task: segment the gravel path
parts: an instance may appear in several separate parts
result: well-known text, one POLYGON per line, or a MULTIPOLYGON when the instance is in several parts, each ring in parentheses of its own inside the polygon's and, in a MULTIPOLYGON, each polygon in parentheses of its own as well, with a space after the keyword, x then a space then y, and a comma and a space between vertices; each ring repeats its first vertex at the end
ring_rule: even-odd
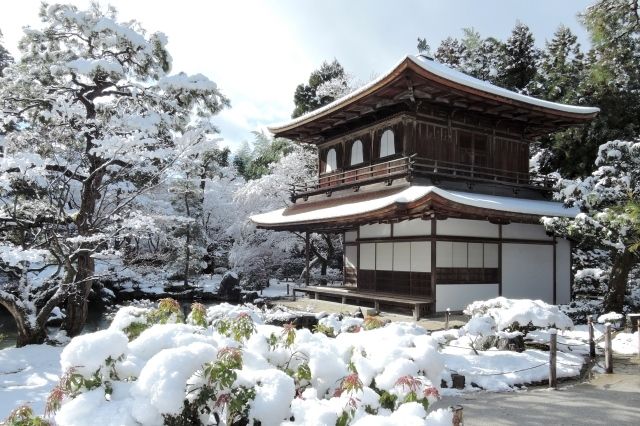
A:
POLYGON ((640 362, 636 357, 614 358, 614 374, 597 374, 591 381, 575 384, 560 384, 558 391, 542 387, 538 387, 516 392, 502 393, 479 392, 458 397, 445 397, 431 408, 444 407, 459 404, 464 408, 464 426, 484 425, 640 425, 640 362))

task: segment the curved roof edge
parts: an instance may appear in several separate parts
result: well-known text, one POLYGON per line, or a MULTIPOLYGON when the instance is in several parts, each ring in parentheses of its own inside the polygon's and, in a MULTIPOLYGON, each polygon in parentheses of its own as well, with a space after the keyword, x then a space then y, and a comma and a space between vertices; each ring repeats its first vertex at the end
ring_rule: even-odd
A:
POLYGON ((415 202, 431 194, 437 195, 451 202, 483 209, 537 216, 575 217, 580 211, 575 208, 565 208, 562 203, 547 201, 516 198, 445 190, 434 186, 419 186, 415 185, 405 189, 395 194, 365 201, 359 201, 305 211, 298 213, 287 211, 289 209, 281 209, 249 217, 256 225, 266 227, 276 227, 289 224, 312 223, 319 223, 341 219, 345 219, 390 208, 396 205, 415 202))
POLYGON ((388 80, 392 79, 411 65, 417 66, 419 71, 426 72, 427 76, 435 76, 471 89, 482 92, 487 95, 500 97, 532 106, 562 113, 590 118, 601 110, 595 107, 576 106, 548 101, 514 92, 497 86, 448 67, 434 60, 421 55, 406 55, 388 72, 350 93, 322 107, 287 122, 272 125, 267 128, 273 133, 279 133, 309 122, 326 115, 345 105, 349 104, 374 91, 388 80))

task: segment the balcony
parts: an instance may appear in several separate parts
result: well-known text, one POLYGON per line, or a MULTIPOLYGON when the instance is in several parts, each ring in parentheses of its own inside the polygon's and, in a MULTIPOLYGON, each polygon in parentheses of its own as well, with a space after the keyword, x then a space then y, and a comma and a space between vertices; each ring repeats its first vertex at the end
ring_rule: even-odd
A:
POLYGON ((329 196, 335 191, 347 189, 358 191, 361 186, 376 183, 384 182, 390 185, 394 180, 403 178, 410 179, 421 176, 430 178, 436 183, 441 179, 465 181, 470 184, 476 183, 488 183, 504 185, 514 188, 528 188, 546 191, 552 191, 556 180, 550 177, 483 167, 466 164, 442 161, 421 157, 415 155, 399 158, 354 169, 321 174, 318 178, 299 184, 290 185, 291 199, 294 203, 301 198, 305 200, 314 195, 323 194, 329 196))

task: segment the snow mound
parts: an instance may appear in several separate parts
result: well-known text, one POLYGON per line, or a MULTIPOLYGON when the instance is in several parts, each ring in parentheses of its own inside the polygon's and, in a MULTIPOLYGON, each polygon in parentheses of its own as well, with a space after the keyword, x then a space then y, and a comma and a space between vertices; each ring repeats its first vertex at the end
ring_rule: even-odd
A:
POLYGON ((106 359, 110 358, 114 360, 124 355, 128 352, 128 340, 126 335, 120 331, 115 329, 107 329, 88 334, 82 335, 72 339, 62 352, 60 361, 63 371, 73 368, 78 373, 84 376, 89 376, 101 369, 106 359))
POLYGON ((465 308, 464 313, 473 317, 490 317, 494 320, 498 330, 503 330, 510 327, 515 323, 522 327, 529 325, 538 328, 542 328, 555 327, 560 329, 573 328, 573 323, 569 317, 565 314, 556 306, 548 304, 540 300, 520 299, 509 299, 502 297, 498 297, 490 300, 473 302, 465 308))

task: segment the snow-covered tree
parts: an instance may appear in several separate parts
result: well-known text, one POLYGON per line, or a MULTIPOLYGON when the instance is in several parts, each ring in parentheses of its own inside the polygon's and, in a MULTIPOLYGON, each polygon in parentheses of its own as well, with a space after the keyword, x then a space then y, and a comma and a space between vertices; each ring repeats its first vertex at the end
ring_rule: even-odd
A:
POLYGON ((545 47, 541 52, 540 61, 537 74, 529 91, 533 94, 547 100, 569 103, 576 103, 580 97, 580 93, 578 89, 584 67, 584 56, 577 41, 577 37, 568 27, 561 25, 554 34, 553 38, 545 43, 545 47))
POLYGON ((601 145, 596 162, 597 169, 589 176, 574 180, 560 180, 558 184, 559 196, 567 205, 577 207, 582 211, 573 219, 545 218, 544 223, 548 230, 573 238, 588 246, 600 247, 609 251, 612 259, 612 266, 609 278, 609 285, 604 302, 605 311, 623 311, 629 274, 640 259, 634 248, 640 237, 640 216, 637 208, 638 198, 640 194, 640 141, 621 141, 617 140, 601 145))
POLYGON ((537 60, 539 56, 539 52, 535 45, 534 37, 528 26, 518 21, 515 26, 505 44, 497 79, 498 84, 510 90, 521 90, 525 89, 535 76, 537 60))
POLYGON ((253 223, 249 220, 249 216, 285 207, 291 203, 289 190, 290 184, 303 182, 311 179, 315 176, 316 166, 316 155, 314 150, 307 146, 293 145, 291 153, 283 157, 277 162, 270 165, 270 172, 258 179, 250 180, 236 192, 234 199, 235 213, 242 219, 233 224, 228 230, 235 240, 230 253, 230 261, 234 268, 246 275, 253 276, 260 275, 257 280, 265 280, 269 270, 283 263, 292 256, 292 252, 299 252, 303 238, 295 233, 279 232, 257 229, 253 223))
MULTIPOLYGON (((0 44, 0 76, 2 76, 2 72, 4 68, 14 61, 11 55, 1 43, 0 44)), ((2 31, 0 31, 0 42, 2 42, 2 38, 3 36, 2 31)))
POLYGON ((295 108, 291 117, 297 117, 321 107, 331 102, 341 96, 353 90, 353 78, 347 73, 339 62, 334 59, 331 63, 323 62, 320 68, 312 72, 308 80, 308 84, 301 84, 297 86, 294 95, 295 108))
POLYGON ((460 67, 464 50, 464 48, 457 38, 448 37, 441 41, 434 55, 436 60, 450 67, 457 69, 460 67))
MULTIPOLYGON (((0 214, 13 231, 9 243, 26 248, 45 248, 61 267, 61 287, 68 290, 66 330, 73 336, 81 331, 87 316, 87 299, 95 273, 95 257, 120 255, 119 241, 136 234, 141 220, 134 210, 136 198, 187 167, 194 167, 215 145, 211 117, 228 103, 215 84, 203 75, 168 74, 172 62, 162 33, 147 34, 136 21, 118 22, 115 9, 102 10, 95 3, 87 10, 78 10, 74 5, 42 5, 40 14, 43 24, 41 29, 27 29, 19 46, 23 56, 15 63, 6 68, 0 83, 0 106, 8 133, 6 140, 7 155, 0 169, 0 198, 3 202, 0 214)), ((0 298, 3 304, 13 302, 0 298)))

